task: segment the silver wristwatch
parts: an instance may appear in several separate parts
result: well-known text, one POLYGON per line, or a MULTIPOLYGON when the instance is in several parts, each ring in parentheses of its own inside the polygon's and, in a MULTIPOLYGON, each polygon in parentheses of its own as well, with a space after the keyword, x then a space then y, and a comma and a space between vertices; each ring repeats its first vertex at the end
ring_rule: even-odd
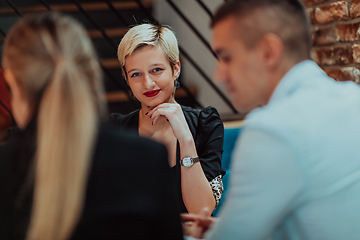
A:
POLYGON ((180 165, 186 167, 190 167, 197 162, 198 162, 201 160, 197 157, 193 158, 189 157, 186 157, 180 160, 180 165))

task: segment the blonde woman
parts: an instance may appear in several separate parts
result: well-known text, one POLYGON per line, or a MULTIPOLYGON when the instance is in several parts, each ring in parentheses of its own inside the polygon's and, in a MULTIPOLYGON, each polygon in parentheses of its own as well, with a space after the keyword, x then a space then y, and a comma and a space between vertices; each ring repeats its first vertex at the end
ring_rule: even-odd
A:
POLYGON ((99 119, 105 112, 99 65, 91 42, 82 26, 72 18, 55 13, 48 13, 40 15, 26 16, 19 21, 9 33, 4 43, 3 64, 6 82, 11 92, 11 103, 14 117, 21 131, 11 137, 7 145, 0 148, 0 239, 58 240, 73 239, 149 239, 155 236, 161 239, 182 239, 181 224, 171 182, 170 169, 167 163, 167 152, 164 146, 147 139, 116 133, 99 119), (143 151, 134 151, 139 147, 143 151))
POLYGON ((133 94, 141 103, 142 108, 126 115, 116 114, 110 115, 110 121, 120 129, 133 129, 141 136, 148 137, 164 144, 167 148, 169 156, 169 164, 172 168, 177 181, 174 187, 177 191, 182 212, 198 213, 202 208, 208 208, 210 214, 219 201, 223 192, 222 177, 225 173, 221 166, 221 161, 224 129, 216 108, 210 107, 200 110, 178 105, 174 98, 175 90, 179 84, 177 80, 180 74, 179 50, 177 40, 173 32, 167 26, 159 26, 145 23, 131 28, 124 36, 118 47, 118 55, 123 75, 131 89, 133 94))

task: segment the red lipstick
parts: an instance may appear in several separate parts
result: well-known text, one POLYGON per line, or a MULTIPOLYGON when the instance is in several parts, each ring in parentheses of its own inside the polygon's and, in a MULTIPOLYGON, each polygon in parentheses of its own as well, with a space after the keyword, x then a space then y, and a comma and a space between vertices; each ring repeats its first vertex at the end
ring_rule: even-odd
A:
POLYGON ((153 97, 157 95, 160 91, 160 89, 156 90, 150 91, 144 93, 145 96, 148 97, 153 97))

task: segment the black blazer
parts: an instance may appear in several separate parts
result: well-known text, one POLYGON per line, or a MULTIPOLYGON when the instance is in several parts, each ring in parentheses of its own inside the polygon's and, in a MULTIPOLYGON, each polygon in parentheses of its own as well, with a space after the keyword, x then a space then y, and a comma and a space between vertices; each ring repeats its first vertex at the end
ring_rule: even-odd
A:
MULTIPOLYGON (((224 129, 223 124, 216 109, 210 106, 204 109, 196 109, 185 106, 181 106, 185 118, 194 139, 197 152, 200 159, 200 163, 207 179, 209 182, 219 176, 224 176, 226 171, 221 168, 221 161, 223 149, 224 129)), ((131 130, 138 135, 139 109, 130 113, 125 115, 116 113, 112 113, 109 118, 110 123, 114 125, 119 131, 131 130)), ((172 168, 174 176, 176 177, 176 188, 181 212, 188 212, 183 202, 181 190, 181 173, 179 143, 177 149, 176 165, 172 168)))
MULTIPOLYGON (((176 203, 173 187, 174 181, 168 165, 166 148, 162 145, 150 140, 138 137, 128 133, 119 133, 105 124, 101 124, 96 143, 88 182, 85 203, 82 215, 70 239, 154 239, 182 239, 182 231, 178 205, 176 203)), ((31 169, 33 164, 32 160, 35 150, 34 140, 35 126, 33 121, 26 130, 16 133, 6 145, 0 145, 0 239, 24 239, 29 222, 32 202, 33 176, 31 169)))

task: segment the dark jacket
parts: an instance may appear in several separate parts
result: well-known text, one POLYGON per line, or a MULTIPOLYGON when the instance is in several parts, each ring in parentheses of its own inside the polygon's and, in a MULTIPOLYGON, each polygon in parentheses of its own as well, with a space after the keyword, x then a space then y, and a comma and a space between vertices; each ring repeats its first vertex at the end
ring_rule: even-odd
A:
MULTIPOLYGON (((195 142, 196 148, 202 168, 208 181, 211 181, 219 175, 224 176, 225 172, 221 167, 221 161, 223 149, 224 127, 217 111, 214 107, 208 107, 204 109, 196 109, 189 107, 181 106, 186 120, 195 142)), ((116 113, 111 114, 109 118, 110 123, 114 125, 119 131, 131 130, 138 135, 139 109, 128 114, 124 115, 116 113)), ((178 201, 182 212, 188 212, 183 202, 181 191, 181 173, 179 143, 177 149, 176 165, 172 169, 176 178, 176 187, 178 195, 178 201)))
MULTIPOLYGON (((167 160, 167 152, 164 146, 147 139, 141 138, 128 133, 119 133, 105 124, 101 124, 97 138, 88 181, 84 209, 81 217, 74 231, 71 239, 154 239, 182 239, 182 231, 179 213, 179 209, 174 196, 173 179, 167 160)), ((31 122, 25 131, 20 131, 14 134, 6 145, 0 145, 0 239, 24 239, 29 222, 32 202, 33 182, 32 166, 35 149, 35 123, 31 122)))

